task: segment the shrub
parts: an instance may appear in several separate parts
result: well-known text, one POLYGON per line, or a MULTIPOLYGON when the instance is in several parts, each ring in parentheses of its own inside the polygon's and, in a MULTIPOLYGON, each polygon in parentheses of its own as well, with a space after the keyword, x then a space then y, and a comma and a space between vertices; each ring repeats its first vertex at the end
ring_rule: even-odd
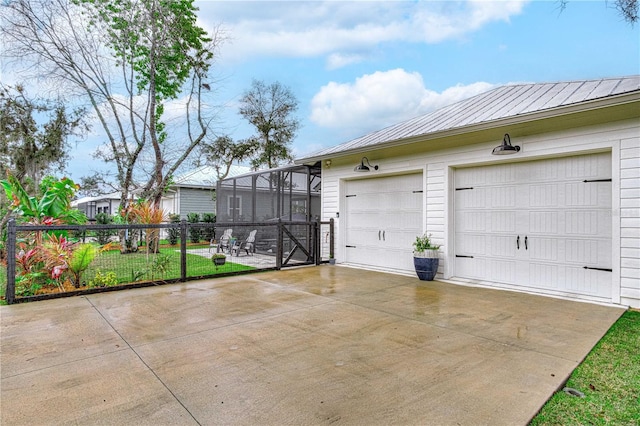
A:
POLYGON ((89 287, 107 287, 114 286, 118 284, 118 280, 116 274, 112 271, 102 274, 100 270, 97 270, 93 279, 89 281, 89 287))
MULTIPOLYGON (((205 241, 212 241, 215 237, 215 226, 208 226, 203 229, 203 233, 204 233, 203 237, 205 241)), ((203 213, 202 218, 202 222, 210 224, 214 224, 216 221, 216 215, 213 213, 203 213)))
POLYGON ((93 261, 97 255, 98 251, 92 244, 80 244, 74 248, 68 262, 68 268, 72 276, 72 282, 75 288, 79 288, 81 285, 81 279, 82 275, 93 261))
MULTIPOLYGON (((189 238, 192 243, 198 243, 202 238, 202 229, 198 227, 189 227, 189 238)), ((196 224, 200 222, 200 217, 199 213, 187 213, 187 221, 192 224, 196 224)))
MULTIPOLYGON (((114 235, 114 230, 108 229, 100 229, 95 232, 98 244, 103 245, 108 244, 110 237, 114 235)), ((114 221, 112 217, 106 213, 102 212, 95 215, 96 224, 102 225, 106 225, 110 224, 114 221)))
POLYGON ((35 295, 43 286, 47 284, 48 278, 46 273, 40 272, 32 272, 16 277, 15 286, 15 295, 19 297, 23 297, 35 295))
MULTIPOLYGON (((178 228, 169 228, 168 231, 168 241, 170 245, 176 245, 178 242, 180 234, 180 229, 178 228)), ((169 217, 170 222, 173 223, 179 223, 180 221, 180 215, 176 214, 171 214, 169 217)))

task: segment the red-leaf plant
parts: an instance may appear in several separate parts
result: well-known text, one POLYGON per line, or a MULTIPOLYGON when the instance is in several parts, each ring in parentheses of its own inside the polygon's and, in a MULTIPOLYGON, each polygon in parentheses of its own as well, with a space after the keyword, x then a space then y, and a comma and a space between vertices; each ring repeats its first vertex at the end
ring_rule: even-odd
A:
POLYGON ((51 273, 51 278, 55 280, 56 284, 62 289, 62 284, 63 274, 69 267, 69 261, 73 251, 74 243, 68 241, 64 236, 48 235, 48 240, 43 243, 40 250, 43 259, 45 263, 45 268, 51 273))
POLYGON ((23 276, 37 271, 34 270, 42 260, 39 254, 39 251, 37 247, 29 249, 27 245, 22 242, 18 244, 19 251, 16 255, 16 263, 20 268, 22 270, 17 271, 19 275, 23 276))

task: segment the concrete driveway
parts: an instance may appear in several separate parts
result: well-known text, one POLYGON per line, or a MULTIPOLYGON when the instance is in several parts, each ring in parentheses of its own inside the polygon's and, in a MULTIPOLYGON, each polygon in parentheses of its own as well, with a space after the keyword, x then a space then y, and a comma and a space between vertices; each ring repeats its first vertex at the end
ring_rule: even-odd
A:
POLYGON ((414 278, 328 265, 304 268, 1 307, 1 424, 6 425, 69 424, 299 425, 343 424, 348 425, 509 425, 526 424, 621 314, 623 309, 502 291, 459 286, 437 282, 425 283, 414 278))

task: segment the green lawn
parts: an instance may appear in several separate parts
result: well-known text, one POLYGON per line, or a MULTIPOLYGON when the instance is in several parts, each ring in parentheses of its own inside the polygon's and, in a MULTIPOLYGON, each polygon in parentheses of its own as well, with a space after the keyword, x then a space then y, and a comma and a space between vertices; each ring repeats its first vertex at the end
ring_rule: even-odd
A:
MULTIPOLYGON (((149 280, 168 280, 180 278, 180 254, 178 250, 173 248, 160 248, 160 254, 146 254, 143 249, 137 253, 123 254, 116 250, 100 253, 93 262, 82 279, 88 281, 94 277, 97 271, 105 272, 114 271, 119 283, 126 283, 149 280), (164 263, 158 261, 165 259, 164 263)), ((216 268, 209 258, 192 254, 187 254, 187 277, 196 277, 206 275, 253 270, 253 267, 227 261, 225 264, 216 268)))
POLYGON ((640 311, 628 310, 611 328, 598 343, 584 361, 575 369, 566 385, 583 393, 584 399, 560 391, 554 394, 531 423, 531 425, 640 425, 640 311))

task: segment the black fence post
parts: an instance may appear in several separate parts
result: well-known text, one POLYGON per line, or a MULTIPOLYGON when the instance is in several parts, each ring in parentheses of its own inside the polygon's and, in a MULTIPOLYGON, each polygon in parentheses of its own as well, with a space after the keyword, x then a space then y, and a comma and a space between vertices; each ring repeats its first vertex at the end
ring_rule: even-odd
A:
POLYGON ((278 270, 282 269, 283 248, 283 227, 282 220, 279 218, 277 227, 278 231, 277 232, 277 240, 276 242, 277 246, 276 251, 277 252, 276 257, 276 267, 278 270))
POLYGON ((7 284, 5 296, 6 302, 12 305, 15 301, 15 290, 16 268, 16 228, 15 219, 10 219, 7 224, 7 253, 6 251, 7 259, 7 284))
POLYGON ((332 217, 329 222, 329 246, 330 244, 329 251, 329 255, 330 259, 334 259, 334 230, 334 220, 332 217))
POLYGON ((187 262, 186 258, 187 236, 187 223, 186 219, 182 219, 180 223, 180 250, 181 258, 180 256, 181 268, 181 276, 180 281, 185 282, 187 278, 187 262))
POLYGON ((321 223, 319 218, 314 222, 313 229, 313 248, 315 265, 318 266, 321 262, 321 246, 320 242, 321 230, 321 223))

